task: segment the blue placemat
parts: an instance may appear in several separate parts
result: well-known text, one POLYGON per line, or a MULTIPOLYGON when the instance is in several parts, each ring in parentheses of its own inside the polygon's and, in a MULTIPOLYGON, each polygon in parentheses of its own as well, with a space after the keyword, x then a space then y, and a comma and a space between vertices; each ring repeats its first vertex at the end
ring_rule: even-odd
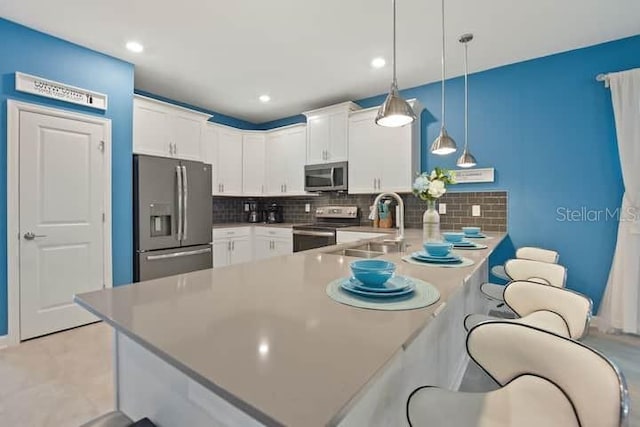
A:
POLYGON ((440 299, 440 292, 431 284, 412 277, 406 277, 414 282, 416 289, 412 295, 388 300, 382 300, 378 298, 370 298, 354 295, 341 289, 341 282, 349 279, 341 278, 333 281, 328 284, 326 288, 326 293, 330 298, 339 303, 356 307, 375 310, 384 310, 388 311, 409 310, 426 307, 435 303, 440 299))

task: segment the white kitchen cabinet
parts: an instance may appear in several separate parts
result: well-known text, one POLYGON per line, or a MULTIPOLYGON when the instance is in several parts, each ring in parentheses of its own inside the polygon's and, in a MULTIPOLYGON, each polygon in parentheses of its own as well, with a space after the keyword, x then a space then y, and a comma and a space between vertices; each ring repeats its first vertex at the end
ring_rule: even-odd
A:
POLYGON ((252 238, 251 227, 237 227, 235 228, 222 228, 213 230, 213 267, 216 268, 248 262, 253 259, 252 238))
POLYGON ((269 132, 266 139, 266 189, 268 195, 287 196, 304 195, 304 170, 306 147, 306 125, 297 125, 269 132))
POLYGON ((256 260, 265 259, 277 256, 293 254, 293 238, 292 229, 288 228, 262 227, 255 227, 254 234, 254 259, 256 260))
POLYGON ((242 132, 238 130, 219 125, 208 123, 203 132, 202 150, 204 162, 213 164, 212 183, 212 189, 213 195, 230 196, 241 196, 243 193, 242 185, 243 177, 243 145, 242 132))
POLYGON ((264 196, 266 191, 265 184, 266 148, 265 142, 266 138, 263 133, 246 133, 242 135, 243 156, 243 165, 242 169, 243 173, 242 183, 243 189, 243 195, 248 196, 264 196))
POLYGON ((384 192, 411 192, 414 179, 420 168, 421 155, 420 150, 420 115, 423 109, 422 105, 414 99, 409 101, 419 118, 412 125, 396 128, 387 128, 376 125, 374 121, 378 108, 372 108, 352 113, 349 120, 349 194, 368 194, 384 192))
POLYGON ((133 153, 192 160, 202 160, 201 145, 202 132, 205 123, 212 116, 175 106, 170 104, 137 95, 134 99, 133 132, 133 153))
POLYGON ((306 164, 315 164, 328 163, 348 160, 348 130, 349 116, 352 111, 356 111, 360 109, 358 105, 352 102, 347 102, 328 107, 303 113, 307 118, 307 147, 306 164))

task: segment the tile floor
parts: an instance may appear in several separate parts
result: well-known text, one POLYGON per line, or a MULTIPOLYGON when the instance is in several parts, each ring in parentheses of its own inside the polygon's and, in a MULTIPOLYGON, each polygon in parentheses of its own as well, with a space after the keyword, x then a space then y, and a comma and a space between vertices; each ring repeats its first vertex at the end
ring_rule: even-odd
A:
MULTIPOLYGON (((112 330, 102 322, 29 341, 18 346, 0 350, 0 425, 16 427, 76 427, 84 422, 112 409, 114 405, 111 353, 112 341, 112 330)), ((604 353, 617 363, 627 378, 631 400, 630 427, 640 427, 640 337, 603 335, 592 329, 585 342, 604 353)), ((470 365, 461 388, 466 391, 484 391, 496 386, 476 367, 470 365)))
POLYGON ((77 427, 83 423, 114 408, 112 365, 112 333, 110 328, 102 322, 90 325, 28 341, 17 346, 0 350, 0 425, 16 427, 77 427))

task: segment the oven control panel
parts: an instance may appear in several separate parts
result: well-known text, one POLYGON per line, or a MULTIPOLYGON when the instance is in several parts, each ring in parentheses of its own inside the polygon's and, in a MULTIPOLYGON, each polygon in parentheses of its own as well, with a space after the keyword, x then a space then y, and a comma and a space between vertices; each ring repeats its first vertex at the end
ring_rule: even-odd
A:
POLYGON ((325 206, 316 208, 316 218, 357 218, 358 214, 358 206, 325 206))

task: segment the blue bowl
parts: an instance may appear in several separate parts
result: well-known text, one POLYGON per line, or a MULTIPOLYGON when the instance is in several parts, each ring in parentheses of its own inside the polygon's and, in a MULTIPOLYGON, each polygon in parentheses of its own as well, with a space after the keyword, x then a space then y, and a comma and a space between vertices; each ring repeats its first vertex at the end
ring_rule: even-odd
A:
POLYGON ((442 235, 447 242, 456 243, 462 242, 465 236, 465 233, 461 232, 443 232, 442 235))
POLYGON ((350 266, 354 277, 365 285, 372 287, 382 287, 394 274, 396 267, 394 263, 382 260, 359 260, 351 263, 350 266))
POLYGON ((479 227, 462 227, 462 229, 465 235, 470 236, 474 236, 480 234, 481 228, 479 227))
POLYGON ((451 251, 453 247, 453 244, 449 242, 427 242, 423 245, 426 252, 430 255, 436 257, 444 257, 448 255, 451 251))

